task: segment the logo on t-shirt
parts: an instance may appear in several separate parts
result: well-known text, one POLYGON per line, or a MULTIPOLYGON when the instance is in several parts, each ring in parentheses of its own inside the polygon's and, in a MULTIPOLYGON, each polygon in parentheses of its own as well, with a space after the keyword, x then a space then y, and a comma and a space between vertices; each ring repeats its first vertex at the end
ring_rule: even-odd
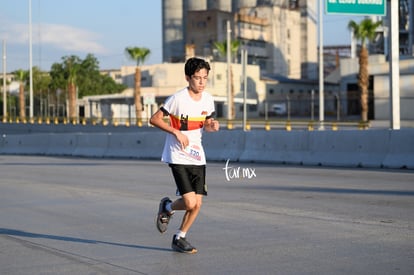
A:
POLYGON ((188 130, 188 115, 186 116, 185 117, 182 113, 181 115, 180 120, 180 130, 188 130))

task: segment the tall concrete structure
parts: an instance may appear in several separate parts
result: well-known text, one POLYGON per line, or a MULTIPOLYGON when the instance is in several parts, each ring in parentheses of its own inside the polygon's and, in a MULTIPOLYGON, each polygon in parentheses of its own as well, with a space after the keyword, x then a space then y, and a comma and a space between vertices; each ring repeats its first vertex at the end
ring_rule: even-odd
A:
MULTIPOLYGON (((414 4, 412 0, 395 0, 399 2, 399 48, 400 56, 404 58, 405 57, 414 56, 414 4)), ((388 26, 390 26, 390 3, 388 0, 387 7, 387 12, 385 17, 377 17, 373 16, 372 19, 375 21, 383 20, 383 27, 378 28, 378 34, 375 41, 370 44, 370 54, 385 54, 387 57, 389 53, 389 45, 390 41, 389 32, 388 26)))
MULTIPOLYGON (((400 42, 399 40, 400 48, 400 55, 405 56, 413 56, 414 54, 414 24, 414 4, 412 0, 399 0, 399 28, 400 32, 399 34, 400 42)), ((385 19, 390 20, 389 16, 390 12, 390 7, 388 4, 388 15, 385 19)))
MULTIPOLYGON (((274 75, 280 75, 291 78, 317 79, 317 43, 316 0, 167 0, 163 0, 163 62, 182 62, 188 57, 189 53, 215 60, 225 60, 224 56, 219 56, 213 43, 226 41, 227 31, 226 25, 227 21, 231 21, 231 39, 240 41, 242 47, 248 50, 248 64, 258 64, 263 74, 274 75)), ((239 62, 239 54, 233 58, 233 62, 239 62)))
POLYGON ((299 8, 301 12, 300 22, 301 26, 300 28, 301 36, 300 46, 301 50, 300 54, 301 60, 301 68, 302 78, 307 79, 318 79, 318 62, 317 57, 318 53, 317 49, 318 47, 317 38, 316 40, 317 35, 318 13, 317 15, 318 6, 317 1, 301 0, 299 2, 299 8))
POLYGON ((185 35, 184 27, 185 23, 183 13, 183 0, 162 0, 162 28, 163 58, 163 62, 177 62, 182 61, 184 57, 185 40, 184 33, 185 35))

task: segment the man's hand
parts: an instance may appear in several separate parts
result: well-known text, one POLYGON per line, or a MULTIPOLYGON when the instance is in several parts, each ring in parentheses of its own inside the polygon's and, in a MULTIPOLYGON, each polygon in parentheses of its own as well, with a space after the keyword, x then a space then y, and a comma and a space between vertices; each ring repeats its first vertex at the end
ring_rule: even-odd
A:
POLYGON ((210 118, 206 120, 205 127, 204 127, 207 132, 214 132, 219 131, 220 126, 218 121, 213 118, 210 118))
POLYGON ((184 149, 189 145, 189 141, 187 136, 180 131, 172 127, 167 123, 163 120, 164 114, 160 108, 151 118, 150 121, 151 124, 161 129, 166 132, 171 134, 175 136, 177 140, 181 145, 182 149, 184 149))
POLYGON ((173 133, 179 143, 180 143, 183 150, 189 145, 189 140, 187 136, 180 131, 179 130, 175 130, 173 133))

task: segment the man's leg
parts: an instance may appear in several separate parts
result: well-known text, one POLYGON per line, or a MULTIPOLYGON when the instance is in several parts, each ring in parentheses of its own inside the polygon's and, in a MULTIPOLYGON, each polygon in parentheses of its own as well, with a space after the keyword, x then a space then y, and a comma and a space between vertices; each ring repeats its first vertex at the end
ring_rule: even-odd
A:
POLYGON ((189 230, 197 217, 201 207, 203 195, 197 194, 191 192, 185 194, 179 199, 172 203, 172 210, 185 210, 185 211, 180 228, 176 235, 173 236, 172 246, 173 250, 186 253, 196 253, 197 249, 190 244, 185 238, 186 234, 189 230))
POLYGON ((184 232, 188 232, 188 231, 194 222, 200 210, 202 203, 202 199, 203 195, 197 194, 194 193, 196 192, 191 192, 184 194, 181 198, 173 202, 171 206, 172 210, 184 210, 186 211, 183 217, 182 224, 181 222, 180 230, 184 232))
POLYGON ((184 232, 188 232, 198 215, 201 208, 203 195, 199 194, 195 194, 194 192, 191 192, 184 195, 183 196, 183 200, 185 207, 186 212, 184 214, 180 228, 180 230, 184 232))

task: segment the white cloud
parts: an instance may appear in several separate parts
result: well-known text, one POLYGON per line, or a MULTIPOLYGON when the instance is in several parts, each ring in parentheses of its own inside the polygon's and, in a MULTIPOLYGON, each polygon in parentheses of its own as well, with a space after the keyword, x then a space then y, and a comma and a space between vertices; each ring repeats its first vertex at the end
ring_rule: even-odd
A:
MULTIPOLYGON (((49 24, 34 24, 32 27, 32 44, 40 44, 43 46, 52 46, 56 48, 71 52, 80 52, 96 54, 104 54, 108 52, 107 49, 98 43, 99 36, 95 33, 86 30, 80 29, 65 25, 49 24)), ((17 24, 10 26, 6 29, 3 28, 3 32, 2 36, 10 43, 16 43, 20 44, 27 43, 29 39, 29 29, 28 25, 17 24)))

